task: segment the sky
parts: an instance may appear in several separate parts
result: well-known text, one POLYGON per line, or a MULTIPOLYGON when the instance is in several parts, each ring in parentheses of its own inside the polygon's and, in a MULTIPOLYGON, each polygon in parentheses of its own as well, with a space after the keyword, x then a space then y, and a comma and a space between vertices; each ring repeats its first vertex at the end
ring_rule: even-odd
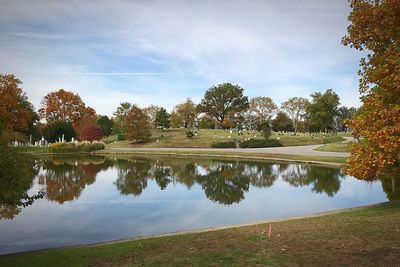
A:
POLYGON ((50 0, 0 0, 0 74, 14 73, 23 83, 22 87, 36 108, 47 93, 61 88, 78 93, 86 104, 94 108, 99 114, 112 115, 120 102, 131 102, 143 107, 153 104, 165 107, 168 111, 188 97, 199 103, 207 89, 214 85, 227 82, 240 85, 248 97, 270 96, 278 106, 291 97, 308 97, 314 92, 332 88, 340 96, 341 105, 359 107, 358 78, 359 60, 362 55, 357 50, 341 45, 341 38, 347 33, 349 6, 347 0, 203 0, 115 0, 111 1, 93 0, 70 0, 66 1, 50 0))

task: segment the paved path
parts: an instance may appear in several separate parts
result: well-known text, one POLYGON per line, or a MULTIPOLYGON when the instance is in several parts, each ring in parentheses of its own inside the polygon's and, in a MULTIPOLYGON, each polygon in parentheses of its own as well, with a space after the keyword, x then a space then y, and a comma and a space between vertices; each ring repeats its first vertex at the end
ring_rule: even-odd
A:
POLYGON ((332 152, 314 151, 314 149, 319 147, 323 145, 309 145, 307 146, 299 146, 283 147, 261 148, 249 148, 245 149, 237 148, 224 148, 226 149, 218 148, 109 148, 112 150, 122 151, 126 152, 145 151, 189 151, 211 151, 215 152, 218 151, 222 152, 257 153, 282 154, 302 155, 317 156, 343 157, 348 157, 351 153, 341 152, 332 152))

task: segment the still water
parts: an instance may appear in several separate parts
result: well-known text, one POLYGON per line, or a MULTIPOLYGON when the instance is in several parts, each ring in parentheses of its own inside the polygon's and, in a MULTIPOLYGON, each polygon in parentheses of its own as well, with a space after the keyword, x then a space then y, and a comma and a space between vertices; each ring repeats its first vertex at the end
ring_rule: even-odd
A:
POLYGON ((342 174, 340 169, 300 164, 289 164, 201 158, 167 157, 158 156, 144 157, 134 156, 121 159, 97 156, 68 156, 58 157, 36 158, 31 170, 32 176, 25 175, 21 181, 10 181, 6 187, 0 188, 0 254, 98 242, 177 231, 205 228, 277 218, 281 218, 382 202, 394 197, 393 181, 383 181, 365 182, 342 174), (42 199, 33 199, 39 192, 45 193, 42 199))

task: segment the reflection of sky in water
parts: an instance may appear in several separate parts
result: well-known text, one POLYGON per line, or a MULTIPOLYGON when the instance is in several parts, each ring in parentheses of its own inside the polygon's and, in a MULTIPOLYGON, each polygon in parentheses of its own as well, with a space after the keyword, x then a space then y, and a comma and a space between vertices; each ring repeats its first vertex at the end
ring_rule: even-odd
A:
MULTIPOLYGON (((126 195, 121 195, 115 184, 119 170, 115 166, 98 172, 95 183, 85 186, 77 200, 67 201, 61 204, 43 199, 24 209, 12 220, 0 221, 0 254, 51 247, 98 242, 153 234, 218 226, 308 214, 318 212, 357 206, 381 202, 387 199, 380 181, 371 183, 357 180, 351 177, 339 176, 340 182, 340 190, 331 198, 325 193, 314 193, 312 184, 295 187, 284 181, 280 174, 271 187, 258 188, 251 185, 240 202, 227 205, 216 203, 207 198, 200 184, 196 183, 189 189, 186 185, 177 182, 168 184, 167 189, 161 190, 154 179, 147 181, 147 187, 140 196, 126 195)), ((208 171, 204 166, 197 166, 197 174, 206 175, 208 171)), ((35 186, 29 191, 36 192, 40 187, 35 179, 35 186)), ((253 166, 245 166, 244 171, 255 170, 253 166)), ((278 165, 274 165, 272 171, 279 172, 278 165)), ((289 165, 288 170, 293 166, 289 165)))

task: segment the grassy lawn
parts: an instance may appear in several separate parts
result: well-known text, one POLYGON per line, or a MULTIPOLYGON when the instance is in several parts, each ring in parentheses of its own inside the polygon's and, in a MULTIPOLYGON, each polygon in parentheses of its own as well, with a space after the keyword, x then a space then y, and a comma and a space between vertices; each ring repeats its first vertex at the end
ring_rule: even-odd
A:
MULTIPOLYGON (((168 147, 179 148, 210 148, 213 142, 223 142, 232 141, 235 139, 239 141, 249 138, 263 139, 263 138, 259 132, 245 131, 243 135, 238 135, 238 133, 234 131, 232 133, 228 130, 204 130, 202 129, 197 131, 197 135, 191 140, 186 137, 186 129, 170 129, 163 131, 159 129, 154 129, 152 132, 152 136, 150 142, 143 144, 136 144, 129 141, 120 141, 109 145, 116 147, 143 147, 164 148, 168 147)), ((306 134, 300 133, 295 135, 292 133, 275 133, 270 137, 273 139, 279 138, 283 146, 295 146, 319 144, 324 144, 324 137, 322 134, 306 134)), ((340 135, 327 135, 325 138, 326 143, 342 141, 345 139, 340 135)), ((113 137, 109 137, 105 141, 112 141, 113 137)))
POLYGON ((344 163, 348 159, 345 157, 317 156, 301 155, 279 154, 258 153, 236 152, 210 151, 146 151, 132 151, 126 152, 122 151, 108 150, 98 150, 95 154, 106 155, 113 155, 120 156, 125 154, 127 155, 131 154, 146 155, 165 155, 188 156, 203 156, 217 158, 221 157, 228 158, 243 158, 247 159, 268 160, 303 162, 314 163, 326 163, 339 165, 344 163))
POLYGON ((268 224, 264 224, 195 233, 153 238, 102 245, 77 247, 11 255, 0 256, 0 266, 189 266, 330 266, 398 266, 400 251, 400 202, 393 202, 389 204, 309 218, 298 219, 276 222, 272 222, 272 234, 268 238, 267 231, 268 224))
POLYGON ((313 150, 317 151, 334 152, 348 152, 350 151, 350 147, 352 143, 350 142, 342 143, 344 142, 336 142, 334 143, 330 143, 320 147, 319 147, 313 150))

